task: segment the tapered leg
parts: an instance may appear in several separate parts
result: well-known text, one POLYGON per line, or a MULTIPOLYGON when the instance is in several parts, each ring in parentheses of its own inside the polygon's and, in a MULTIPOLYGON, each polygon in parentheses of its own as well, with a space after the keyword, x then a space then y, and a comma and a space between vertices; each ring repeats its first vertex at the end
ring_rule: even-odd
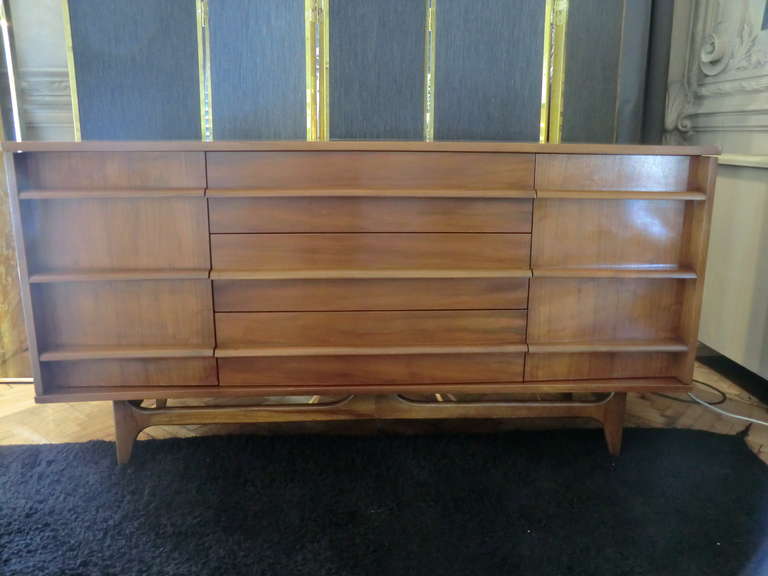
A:
POLYGON ((114 401, 113 406, 115 433, 116 451, 118 464, 126 464, 130 459, 134 443, 141 429, 134 415, 133 407, 129 401, 114 401))
POLYGON ((618 456, 621 451, 626 400, 626 393, 615 393, 612 399, 607 402, 604 408, 603 421, 603 429, 609 452, 612 456, 618 456))

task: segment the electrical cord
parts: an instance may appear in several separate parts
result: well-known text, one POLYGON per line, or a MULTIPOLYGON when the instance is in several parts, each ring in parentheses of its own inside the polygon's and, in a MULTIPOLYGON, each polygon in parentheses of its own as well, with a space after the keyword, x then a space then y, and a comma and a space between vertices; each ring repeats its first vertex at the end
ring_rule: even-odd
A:
POLYGON ((689 391, 688 395, 690 400, 675 397, 661 393, 655 393, 655 395, 677 402, 689 404, 698 404, 722 415, 750 423, 759 425, 768 426, 768 422, 736 414, 735 414, 716 407, 724 403, 727 398, 726 394, 721 390, 715 386, 699 380, 693 379, 694 383, 701 385, 717 393, 720 397, 717 401, 709 402, 699 398, 689 391))
POLYGON ((725 411, 712 405, 697 397, 692 393, 688 393, 688 396, 694 400, 695 402, 716 412, 722 415, 743 421, 764 426, 768 426, 768 422, 744 416, 725 411))
MULTIPOLYGON (((708 388, 720 396, 716 401, 707 403, 711 406, 715 406, 720 405, 726 402, 727 398, 726 394, 721 390, 715 386, 693 378, 693 382, 708 388)), ((696 404, 698 402, 677 397, 661 393, 653 393, 657 396, 676 402, 688 404, 696 404)))

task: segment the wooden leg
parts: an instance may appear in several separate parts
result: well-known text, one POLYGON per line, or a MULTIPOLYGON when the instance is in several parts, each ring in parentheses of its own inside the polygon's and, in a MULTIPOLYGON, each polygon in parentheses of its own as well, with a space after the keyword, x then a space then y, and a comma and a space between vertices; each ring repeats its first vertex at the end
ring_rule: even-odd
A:
POLYGON ((117 460, 118 464, 126 464, 130 459, 134 443, 138 435, 142 428, 136 420, 133 405, 128 401, 114 401, 113 406, 117 460))
POLYGON ((615 393, 611 400, 605 404, 602 422, 603 424, 604 433, 609 452, 612 456, 618 456, 621 451, 626 400, 626 393, 615 393))

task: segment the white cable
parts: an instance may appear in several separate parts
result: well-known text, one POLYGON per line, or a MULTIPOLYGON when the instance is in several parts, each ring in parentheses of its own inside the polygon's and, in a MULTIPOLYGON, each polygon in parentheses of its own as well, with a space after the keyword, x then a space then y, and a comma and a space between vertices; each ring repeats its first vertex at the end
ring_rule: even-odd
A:
POLYGON ((689 392, 688 395, 690 397, 695 401, 703 406, 708 408, 722 415, 748 422, 760 425, 768 426, 768 422, 759 420, 744 416, 735 414, 728 412, 710 404, 703 400, 695 396, 694 394, 689 392))

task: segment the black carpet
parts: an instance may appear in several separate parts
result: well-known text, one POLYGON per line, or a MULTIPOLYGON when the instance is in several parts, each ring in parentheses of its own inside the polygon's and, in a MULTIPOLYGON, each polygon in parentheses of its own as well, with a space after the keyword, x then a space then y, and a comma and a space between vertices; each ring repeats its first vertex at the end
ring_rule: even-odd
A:
POLYGON ((116 467, 112 443, 0 447, 0 573, 4 575, 218 575, 254 574, 277 575, 610 575, 768 575, 768 468, 749 452, 742 439, 692 431, 627 430, 623 455, 615 461, 608 456, 599 430, 579 430, 474 436, 366 437, 295 436, 291 437, 236 436, 138 442, 131 465, 116 467))

